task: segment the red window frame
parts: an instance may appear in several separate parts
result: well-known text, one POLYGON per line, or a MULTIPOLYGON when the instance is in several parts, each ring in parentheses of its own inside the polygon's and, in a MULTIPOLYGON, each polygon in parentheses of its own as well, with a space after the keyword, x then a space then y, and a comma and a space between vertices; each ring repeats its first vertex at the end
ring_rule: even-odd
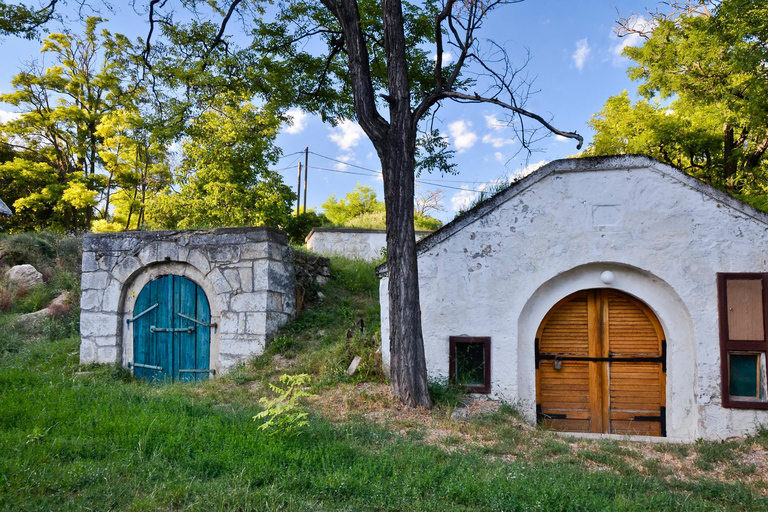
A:
MULTIPOLYGON (((722 406, 728 408, 753 409, 768 409, 768 396, 759 400, 739 399, 732 398, 730 394, 729 365, 729 353, 760 353, 765 363, 768 350, 768 311, 768 273, 718 273, 717 278, 721 366, 721 380, 722 406), (727 280, 758 280, 762 281, 764 339, 759 341, 731 340, 729 334, 727 299, 727 280)), ((765 371, 761 375, 761 388, 766 381, 765 371)))
POLYGON ((491 337, 449 336, 449 381, 455 384, 457 383, 456 369, 456 346, 462 344, 483 344, 484 348, 484 378, 485 384, 481 386, 464 386, 468 391, 476 393, 490 393, 491 385, 491 350, 491 337))

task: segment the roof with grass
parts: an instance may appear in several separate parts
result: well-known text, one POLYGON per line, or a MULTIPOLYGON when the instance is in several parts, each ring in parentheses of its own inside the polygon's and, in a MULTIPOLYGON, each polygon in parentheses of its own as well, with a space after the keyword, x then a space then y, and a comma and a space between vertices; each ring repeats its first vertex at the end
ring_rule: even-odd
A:
MULTIPOLYGON (((423 254, 472 223, 492 212, 498 207, 542 180, 552 175, 562 173, 619 170, 652 169, 748 216, 768 225, 768 214, 676 168, 644 155, 621 155, 562 159, 553 161, 521 179, 513 182, 507 187, 460 215, 450 222, 417 243, 417 255, 423 254)), ((387 262, 376 268, 377 276, 384 277, 388 272, 387 262)))
POLYGON ((0 216, 9 216, 13 213, 12 212, 8 206, 0 199, 0 216))

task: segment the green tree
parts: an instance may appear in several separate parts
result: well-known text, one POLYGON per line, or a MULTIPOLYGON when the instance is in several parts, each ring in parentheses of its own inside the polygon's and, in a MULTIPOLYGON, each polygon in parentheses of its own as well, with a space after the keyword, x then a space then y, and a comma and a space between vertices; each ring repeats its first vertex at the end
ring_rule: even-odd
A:
POLYGON ((626 95, 611 98, 591 123, 597 134, 587 153, 642 152, 676 165, 719 186, 742 191, 764 190, 766 182, 766 151, 768 147, 768 74, 764 71, 768 58, 768 3, 743 0, 726 0, 721 2, 697 1, 666 3, 667 8, 651 14, 652 23, 638 24, 636 16, 619 20, 619 35, 635 34, 645 39, 641 47, 626 47, 623 53, 636 63, 629 70, 630 77, 641 82, 638 91, 645 100, 631 105, 626 95), (666 108, 650 102, 657 98, 670 103, 666 108))
POLYGON ((367 213, 384 212, 384 203, 377 200, 377 195, 373 188, 361 185, 358 183, 353 191, 346 194, 346 199, 336 199, 335 195, 331 195, 321 206, 325 215, 331 223, 341 226, 345 225, 354 218, 367 213))
POLYGON ((16 192, 11 196, 17 213, 8 221, 15 230, 45 227, 73 230, 88 228, 93 218, 93 210, 107 187, 105 177, 100 173, 102 142, 97 130, 103 118, 121 105, 134 101, 136 91, 125 87, 131 65, 131 43, 122 35, 97 30, 101 19, 92 17, 85 20, 85 34, 81 37, 71 34, 51 34, 44 40, 41 52, 54 61, 47 67, 35 63, 13 78, 14 92, 0 95, 0 101, 14 105, 20 112, 20 117, 1 126, 2 136, 8 141, 12 140, 21 156, 0 165, 0 186, 16 192))
MULTIPOLYGON (((384 229, 386 225, 386 217, 385 204, 377 199, 377 194, 372 188, 358 183, 353 191, 346 194, 345 199, 336 199, 335 195, 332 195, 321 205, 325 215, 332 224, 338 226, 373 229, 384 229)), ((426 213, 435 209, 435 201, 441 200, 441 195, 430 194, 419 196, 414 214, 414 224, 416 229, 429 230, 437 229, 443 224, 438 220, 431 217, 426 213)))
POLYGON ((147 219, 150 226, 170 229, 200 227, 253 225, 284 226, 291 212, 295 194, 284 184, 279 173, 269 170, 268 165, 276 161, 279 154, 274 144, 280 121, 278 117, 247 103, 224 103, 204 113, 192 123, 182 144, 183 160, 176 172, 175 184, 180 191, 168 186, 163 194, 155 194, 149 202, 147 219))
MULTIPOLYGON (((183 26, 171 23, 173 4, 149 2, 150 37, 158 27, 168 43, 157 47, 149 36, 145 56, 168 80, 169 85, 205 92, 211 82, 239 88, 246 83, 249 90, 280 108, 297 105, 328 120, 356 119, 374 146, 382 164, 386 209, 392 384, 393 391, 408 406, 430 406, 419 307, 419 293, 414 230, 414 202, 417 138, 424 133, 435 139, 430 113, 445 101, 492 104, 505 110, 517 132, 517 139, 527 145, 531 135, 522 119, 529 119, 555 133, 582 141, 576 133, 559 131, 540 116, 523 108, 527 86, 502 46, 478 37, 485 18, 506 2, 466 2, 429 0, 417 6, 400 0, 322 0, 315 2, 288 0, 274 7, 265 2, 240 0, 181 3, 190 9, 205 9, 222 17, 219 27, 197 22, 183 26), (229 20, 248 21, 247 31, 254 39, 250 46, 239 51, 226 36, 229 20), (443 54, 449 46, 457 57, 450 65, 443 60, 443 54)), ((446 148, 439 144, 426 144, 423 149, 441 152, 446 148)), ((440 166, 441 158, 431 160, 440 166)))

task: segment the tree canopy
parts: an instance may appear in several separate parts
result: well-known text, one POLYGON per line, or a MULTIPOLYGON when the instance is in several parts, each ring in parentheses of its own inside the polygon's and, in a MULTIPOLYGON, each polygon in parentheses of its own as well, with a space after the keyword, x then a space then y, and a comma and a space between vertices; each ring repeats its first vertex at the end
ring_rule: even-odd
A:
POLYGON ((716 185, 749 195, 768 193, 766 154, 768 147, 768 75, 765 70, 768 59, 768 3, 742 0, 726 0, 721 2, 696 1, 668 3, 666 9, 651 13, 651 22, 640 25, 634 17, 620 19, 619 34, 638 34, 644 41, 640 47, 628 46, 623 53, 635 63, 629 70, 630 77, 640 82, 638 91, 642 99, 633 104, 626 93, 612 97, 590 123, 597 133, 586 154, 644 153, 681 168, 716 185))

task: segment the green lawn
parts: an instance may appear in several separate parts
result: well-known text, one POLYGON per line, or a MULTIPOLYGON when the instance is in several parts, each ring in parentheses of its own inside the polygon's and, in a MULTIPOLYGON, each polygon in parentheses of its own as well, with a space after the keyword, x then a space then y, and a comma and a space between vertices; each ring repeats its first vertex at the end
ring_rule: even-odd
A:
MULTIPOLYGON (((627 510, 768 510, 763 465, 744 462, 752 449, 768 447, 768 434, 736 443, 651 447, 634 443, 569 441, 537 429, 521 429, 512 408, 506 407, 489 418, 461 424, 449 420, 452 395, 438 386, 443 395, 433 413, 420 412, 421 424, 406 410, 400 419, 370 420, 359 407, 379 407, 376 396, 364 404, 365 389, 386 389, 373 368, 351 379, 342 371, 353 353, 369 351, 370 365, 375 361, 375 279, 360 289, 352 277, 366 267, 335 261, 340 276, 296 323, 286 328, 268 353, 224 378, 197 385, 179 384, 153 386, 132 380, 124 370, 107 366, 80 368, 77 335, 58 340, 55 328, 39 341, 8 342, 0 358, 0 510, 468 510, 620 511, 627 510), (311 403, 310 425, 297 438, 268 437, 251 418, 259 411, 258 398, 268 393, 265 384, 281 373, 312 372, 316 383, 313 391, 325 398, 311 403), (359 315, 374 323, 373 331, 347 342, 343 333, 359 315), (331 413, 333 400, 346 404, 352 411, 342 418, 331 413), (283 370, 273 363, 278 352, 292 363, 283 370), (687 461, 691 468, 679 472, 670 461, 687 461), (437 442, 430 436, 436 431, 443 433, 437 442)), ((9 335, 10 319, 0 317, 0 337, 9 335)))

